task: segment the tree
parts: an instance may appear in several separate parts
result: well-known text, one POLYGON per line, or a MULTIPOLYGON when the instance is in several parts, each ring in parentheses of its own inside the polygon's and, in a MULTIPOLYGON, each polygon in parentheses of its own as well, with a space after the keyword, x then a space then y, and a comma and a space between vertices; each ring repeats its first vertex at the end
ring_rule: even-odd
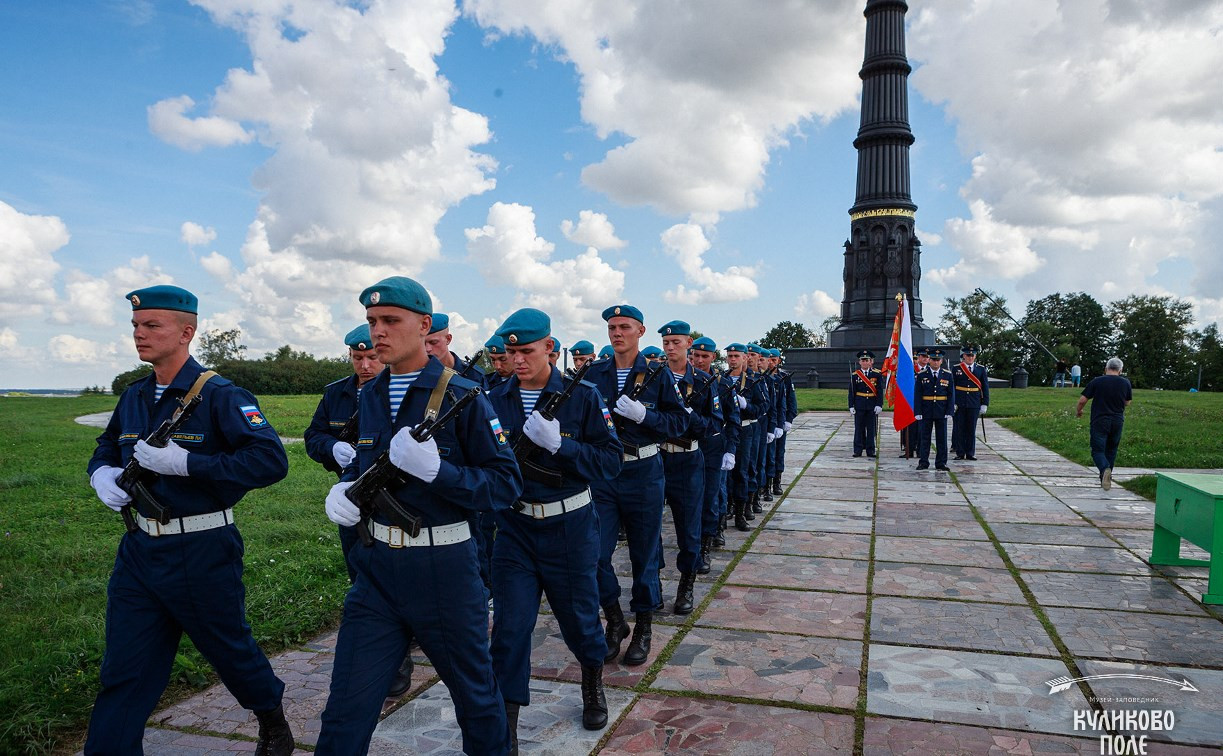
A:
POLYGON ((814 332, 814 346, 819 347, 828 347, 830 342, 830 334, 840 325, 841 321, 840 317, 834 315, 826 318, 822 321, 814 332))
POLYGON ((1173 389, 1189 387, 1186 358, 1191 352, 1188 327, 1192 321, 1192 304, 1169 296, 1132 295, 1109 306, 1108 314, 1116 330, 1115 353, 1124 361, 1126 373, 1135 387, 1173 389))
POLYGON ((132 383, 147 376, 154 371, 150 364, 142 364, 133 367, 133 368, 118 375, 112 380, 111 389, 112 394, 118 396, 132 383))
MULTIPOLYGON (((1067 295, 1053 294, 1028 303, 1023 325, 1059 358, 1066 360, 1069 364, 1080 363, 1085 373, 1101 374, 1106 359, 1110 356, 1109 348, 1114 327, 1101 305, 1087 293, 1079 292, 1067 295)), ((1055 361, 1036 344, 1030 344, 1024 359, 1025 368, 1034 376, 1052 375, 1055 361)))
POLYGON ((1195 364, 1192 371, 1192 385, 1197 387, 1199 371, 1201 376, 1200 389, 1204 391, 1223 391, 1223 341, 1221 341, 1217 324, 1213 323, 1208 326, 1198 335, 1195 364))
POLYGON ((815 347, 816 343, 816 338, 814 333, 804 325, 788 321, 782 321, 767 332, 757 343, 761 346, 767 348, 790 349, 815 347))
POLYGON ((238 343, 241 336, 240 329, 235 328, 230 330, 211 329, 200 335, 197 347, 197 358, 204 366, 212 368, 222 363, 241 360, 247 347, 238 343))
MULTIPOLYGON (((978 360, 989 367, 990 373, 996 377, 1009 377, 1016 366, 1022 363, 1026 336, 1011 322, 1004 309, 994 305, 984 294, 988 294, 1004 308, 1006 303, 1004 298, 992 292, 975 292, 961 299, 947 298, 944 302, 944 312, 936 333, 939 342, 954 346, 970 344, 978 348, 978 360)), ((958 355, 947 355, 953 361, 958 355)))

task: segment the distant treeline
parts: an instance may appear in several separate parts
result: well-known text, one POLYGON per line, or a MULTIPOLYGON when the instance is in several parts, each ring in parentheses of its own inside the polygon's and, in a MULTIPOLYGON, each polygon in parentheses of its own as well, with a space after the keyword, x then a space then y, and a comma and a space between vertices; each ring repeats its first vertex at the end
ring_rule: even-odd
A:
MULTIPOLYGON (((222 355, 223 359, 214 359, 218 356, 202 350, 196 358, 204 365, 256 395, 320 394, 325 385, 353 373, 350 363, 346 358, 317 358, 305 352, 296 352, 286 345, 258 360, 244 360, 240 355, 222 355)), ((153 372, 150 365, 141 365, 116 376, 111 384, 112 392, 117 395, 133 382, 153 372)))

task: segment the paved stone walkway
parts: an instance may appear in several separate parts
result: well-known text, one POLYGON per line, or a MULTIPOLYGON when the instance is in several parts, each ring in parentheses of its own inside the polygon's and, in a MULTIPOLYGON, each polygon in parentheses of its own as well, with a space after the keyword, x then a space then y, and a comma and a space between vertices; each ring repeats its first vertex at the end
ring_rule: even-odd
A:
MULTIPOLYGON (((1171 731, 1110 730, 1116 735, 1149 735, 1147 753, 1216 753, 1223 740, 1223 608, 1203 606, 1204 568, 1151 568, 1144 560, 1150 551, 1153 505, 1118 486, 1102 492, 1093 471, 1068 461, 988 421, 989 444, 978 444, 978 462, 953 463, 953 474, 915 470, 915 461, 898 458, 894 433, 886 433, 880 459, 850 458, 852 427, 842 412, 802 414, 787 444, 786 494, 756 519, 752 533, 728 532, 728 545, 697 585, 697 610, 687 617, 658 616, 651 660, 639 668, 610 665, 605 670, 612 724, 591 734, 580 728, 579 669, 569 656, 546 605, 535 635, 533 705, 523 711, 520 728, 522 753, 913 754, 1012 754, 1101 753, 1101 730, 1074 726, 1076 712, 1172 710, 1171 731)), ((155 715, 146 734, 147 754, 216 754, 253 749, 254 722, 219 685, 155 715)), ((399 701, 390 701, 370 752, 381 754, 456 754, 460 741, 447 691, 421 657, 414 688, 399 701)), ((273 659, 287 685, 286 708, 304 753, 315 743, 332 661, 333 634, 273 659)), ((674 550, 668 548, 663 587, 669 603, 675 592, 674 550)), ((616 563, 627 588, 628 556, 620 551, 616 563)))

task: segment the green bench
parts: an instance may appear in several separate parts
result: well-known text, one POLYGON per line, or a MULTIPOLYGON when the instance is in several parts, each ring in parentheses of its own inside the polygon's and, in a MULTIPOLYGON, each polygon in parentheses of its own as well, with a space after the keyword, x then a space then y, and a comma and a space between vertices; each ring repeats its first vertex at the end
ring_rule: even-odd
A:
POLYGON ((1223 605, 1223 475, 1175 473, 1158 473, 1154 532, 1150 563, 1154 565, 1209 566, 1207 592, 1201 597, 1204 604, 1223 605), (1208 552, 1210 559, 1189 559, 1180 557, 1181 538, 1208 552))

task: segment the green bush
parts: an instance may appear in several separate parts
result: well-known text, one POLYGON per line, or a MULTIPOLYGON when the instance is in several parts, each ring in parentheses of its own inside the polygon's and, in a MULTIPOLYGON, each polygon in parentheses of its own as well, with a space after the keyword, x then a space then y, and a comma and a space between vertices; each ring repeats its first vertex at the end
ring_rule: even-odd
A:
POLYGON ((111 383, 111 393, 117 396, 123 392, 130 384, 151 374, 153 370, 150 364, 142 364, 116 376, 111 383))

